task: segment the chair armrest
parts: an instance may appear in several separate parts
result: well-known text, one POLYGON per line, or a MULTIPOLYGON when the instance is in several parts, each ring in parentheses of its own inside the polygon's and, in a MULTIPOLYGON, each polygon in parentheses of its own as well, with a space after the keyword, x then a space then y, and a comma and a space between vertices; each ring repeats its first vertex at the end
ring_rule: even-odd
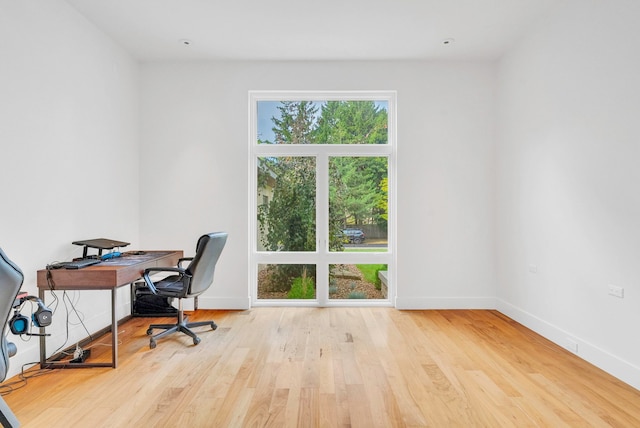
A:
POLYGON ((194 259, 194 257, 182 257, 184 258, 180 258, 177 263, 177 266, 181 268, 182 266, 181 267, 182 262, 186 261, 190 261, 194 259))
POLYGON ((162 272, 173 272, 181 274, 185 273, 185 269, 178 267, 154 267, 145 269, 143 274, 143 278, 147 286, 153 294, 157 294, 157 290, 153 282, 150 277, 150 273, 151 274, 162 272))

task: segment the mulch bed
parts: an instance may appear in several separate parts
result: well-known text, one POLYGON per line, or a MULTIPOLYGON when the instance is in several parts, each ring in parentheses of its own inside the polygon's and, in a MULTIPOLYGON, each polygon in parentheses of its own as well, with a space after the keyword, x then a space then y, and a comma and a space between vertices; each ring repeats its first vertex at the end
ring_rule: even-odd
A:
MULTIPOLYGON (((329 299, 349 299, 350 293, 355 292, 363 293, 366 299, 384 299, 382 292, 376 289, 374 285, 362 279, 361 273, 355 265, 342 265, 341 270, 335 278, 335 285, 338 290, 334 293, 330 293, 329 299)), ((258 273, 258 299, 287 299, 287 292, 272 291, 267 289, 268 283, 268 270, 263 270, 258 273)))

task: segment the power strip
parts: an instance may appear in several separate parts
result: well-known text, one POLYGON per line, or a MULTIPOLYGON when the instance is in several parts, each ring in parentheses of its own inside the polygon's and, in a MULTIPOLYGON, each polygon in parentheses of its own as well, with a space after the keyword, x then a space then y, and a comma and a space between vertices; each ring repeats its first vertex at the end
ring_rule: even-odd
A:
POLYGON ((75 352, 74 354, 75 358, 70 361, 70 363, 84 363, 86 359, 90 356, 91 352, 90 348, 85 350, 80 350, 75 352))

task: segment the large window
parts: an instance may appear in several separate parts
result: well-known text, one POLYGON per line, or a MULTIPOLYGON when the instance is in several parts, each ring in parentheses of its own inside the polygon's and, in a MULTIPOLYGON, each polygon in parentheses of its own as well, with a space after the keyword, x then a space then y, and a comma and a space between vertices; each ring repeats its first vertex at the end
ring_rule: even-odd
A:
POLYGON ((308 305, 391 304, 395 263, 395 197, 394 193, 395 147, 395 92, 250 92, 250 153, 251 285, 253 304, 301 304, 308 305))

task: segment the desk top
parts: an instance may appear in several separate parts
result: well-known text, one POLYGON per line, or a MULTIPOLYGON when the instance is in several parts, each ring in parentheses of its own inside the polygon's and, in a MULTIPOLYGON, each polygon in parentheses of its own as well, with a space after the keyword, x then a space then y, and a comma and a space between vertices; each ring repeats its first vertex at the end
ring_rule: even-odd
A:
POLYGON ((126 253, 120 257, 103 261, 96 265, 80 269, 45 269, 37 271, 37 285, 39 289, 66 290, 86 290, 113 289, 133 282, 141 278, 144 270, 151 267, 172 267, 176 266, 179 258, 183 257, 183 250, 167 250, 165 251, 150 251, 126 253), (50 273, 50 282, 47 278, 50 273))

